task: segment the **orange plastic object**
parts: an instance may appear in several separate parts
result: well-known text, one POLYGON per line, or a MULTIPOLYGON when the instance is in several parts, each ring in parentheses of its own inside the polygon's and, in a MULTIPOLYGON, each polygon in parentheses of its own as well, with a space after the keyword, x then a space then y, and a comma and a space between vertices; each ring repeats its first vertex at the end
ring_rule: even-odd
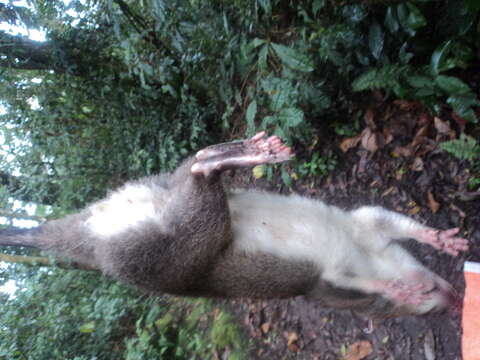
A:
POLYGON ((463 360, 480 360, 480 263, 472 262, 466 262, 464 266, 464 271, 466 286, 463 308, 462 325, 463 330, 462 343, 463 360))

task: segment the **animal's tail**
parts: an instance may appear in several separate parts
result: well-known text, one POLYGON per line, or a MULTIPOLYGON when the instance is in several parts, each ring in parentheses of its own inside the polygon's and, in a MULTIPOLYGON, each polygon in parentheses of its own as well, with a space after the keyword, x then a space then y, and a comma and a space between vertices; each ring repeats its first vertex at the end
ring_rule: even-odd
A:
POLYGON ((0 229, 0 246, 20 246, 25 247, 36 248, 40 249, 41 245, 39 242, 40 237, 39 236, 41 231, 39 226, 35 228, 30 228, 26 229, 20 228, 10 228, 0 229))

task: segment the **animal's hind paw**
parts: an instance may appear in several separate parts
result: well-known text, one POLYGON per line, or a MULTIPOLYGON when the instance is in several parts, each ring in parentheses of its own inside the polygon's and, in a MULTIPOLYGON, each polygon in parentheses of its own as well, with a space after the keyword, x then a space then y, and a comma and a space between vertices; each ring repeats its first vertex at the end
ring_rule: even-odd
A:
POLYGON ((461 251, 467 251, 469 247, 468 240, 460 237, 455 236, 459 233, 459 228, 454 228, 446 230, 439 230, 430 228, 418 230, 418 240, 425 243, 429 244, 435 248, 449 254, 453 256, 457 256, 461 251))
POLYGON ((381 280, 377 281, 377 291, 387 298, 395 303, 400 305, 404 305, 417 306, 430 299, 429 295, 425 293, 427 289, 426 285, 421 282, 413 285, 407 284, 401 280, 396 279, 394 280, 381 280))

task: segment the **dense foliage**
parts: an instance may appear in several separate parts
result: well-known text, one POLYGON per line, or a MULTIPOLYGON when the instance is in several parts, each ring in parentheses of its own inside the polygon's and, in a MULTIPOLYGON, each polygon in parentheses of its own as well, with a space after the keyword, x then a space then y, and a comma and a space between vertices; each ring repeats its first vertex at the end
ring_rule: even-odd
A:
MULTIPOLYGON (((479 6, 475 0, 410 1, 246 0, 225 1, 171 0, 88 0, 52 1, 26 0, 26 4, 13 1, 0 4, 0 20, 4 26, 0 32, 0 120, 2 137, 0 177, 4 186, 0 193, 7 211, 17 211, 14 199, 37 204, 38 216, 54 216, 77 209, 127 179, 173 169, 184 156, 212 141, 248 135, 265 128, 306 150, 306 160, 294 163, 296 176, 320 176, 334 168, 336 160, 318 153, 318 135, 329 127, 344 135, 356 132, 363 104, 374 89, 385 99, 406 99, 421 102, 434 113, 447 107, 471 125, 477 122, 475 107, 479 106, 477 75, 479 38, 479 6), (16 33, 17 29, 44 31, 47 41, 36 41, 16 33)), ((192 340, 192 330, 177 329, 175 342, 152 325, 159 317, 146 321, 153 302, 127 290, 82 272, 24 270, 19 265, 1 268, 0 284, 15 278, 26 290, 4 303, 0 327, 0 358, 70 359, 117 358, 124 350, 128 359, 152 358, 172 349, 172 341, 180 344, 180 332, 192 340)), ((472 136, 445 144, 444 149, 477 165, 480 156, 479 145, 472 136)), ((291 176, 283 170, 282 180, 289 185, 291 176)), ((176 349, 181 359, 187 352, 176 349)))
POLYGON ((2 46, 2 73, 0 92, 6 111, 2 116, 3 132, 15 161, 2 162, 6 174, 17 168, 29 180, 16 183, 20 195, 41 203, 59 201, 64 208, 73 209, 104 193, 105 189, 126 179, 173 168, 185 155, 205 144, 228 134, 242 136, 266 128, 291 141, 311 139, 312 131, 333 123, 349 123, 354 116, 352 104, 360 91, 383 88, 387 96, 418 100, 437 111, 447 102, 459 116, 473 122, 477 121, 473 108, 479 102, 467 79, 462 79, 457 70, 470 69, 477 57, 478 35, 477 9, 468 1, 401 2, 388 5, 345 4, 339 5, 322 0, 293 2, 275 0, 259 1, 244 0, 203 2, 182 0, 165 2, 158 0, 127 2, 123 0, 52 2, 29 1, 30 8, 2 6, 3 18, 12 24, 21 24, 46 31, 47 42, 36 42, 1 32, 0 41, 14 47, 2 46))

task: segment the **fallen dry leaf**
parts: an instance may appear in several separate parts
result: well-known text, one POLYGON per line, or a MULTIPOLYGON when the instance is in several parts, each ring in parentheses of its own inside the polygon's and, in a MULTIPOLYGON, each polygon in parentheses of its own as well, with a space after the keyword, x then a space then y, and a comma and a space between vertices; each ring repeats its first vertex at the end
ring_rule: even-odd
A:
POLYGON ((415 153, 417 146, 426 142, 427 137, 429 129, 429 124, 426 124, 420 128, 416 133, 413 140, 408 144, 404 146, 398 147, 394 149, 394 153, 404 157, 409 157, 413 155, 415 153))
POLYGON ((390 129, 384 128, 383 131, 383 133, 385 144, 388 144, 392 142, 394 138, 393 134, 391 134, 390 129))
POLYGON ((340 148, 343 152, 347 152, 350 149, 356 147, 359 143, 361 139, 361 133, 360 135, 342 140, 339 146, 340 148))
POLYGON ((464 202, 475 200, 479 197, 480 197, 480 191, 471 192, 465 191, 459 191, 454 194, 455 198, 457 198, 462 201, 466 201, 464 202))
POLYGON ((409 145, 396 147, 393 151, 394 155, 405 157, 409 157, 413 154, 413 150, 410 145, 411 144, 407 144, 409 145))
POLYGON ((415 206, 408 211, 408 212, 410 215, 414 215, 418 214, 421 210, 422 209, 418 206, 415 206))
POLYGON ((298 340, 298 334, 295 332, 289 332, 287 338, 287 345, 289 346, 298 340))
POLYGON ((372 353, 372 346, 370 342, 368 341, 359 341, 354 343, 349 347, 349 348, 347 353, 345 357, 345 360, 361 360, 365 358, 370 354, 372 353))
POLYGON ((439 133, 445 135, 449 135, 451 130, 450 125, 448 122, 449 121, 444 121, 437 117, 434 117, 434 124, 435 128, 438 132, 439 133))
POLYGON ((431 191, 428 191, 427 196, 428 200, 428 204, 431 211, 435 214, 438 210, 440 208, 440 204, 436 201, 431 191))
POLYGON ((424 167, 424 165, 423 161, 420 157, 416 157, 414 160, 414 161, 411 166, 411 169, 414 171, 418 171, 416 172, 423 171, 424 167))
POLYGON ((413 141, 408 145, 414 150, 415 150, 417 146, 425 143, 428 136, 429 128, 429 124, 427 124, 422 127, 416 132, 413 141))
POLYGON ((396 188, 392 186, 393 187, 391 187, 384 191, 381 195, 382 198, 387 196, 391 194, 398 189, 396 188))
POLYGON ((377 135, 369 128, 365 128, 361 135, 361 143, 363 147, 367 150, 371 152, 373 152, 377 151, 379 147, 377 135))

